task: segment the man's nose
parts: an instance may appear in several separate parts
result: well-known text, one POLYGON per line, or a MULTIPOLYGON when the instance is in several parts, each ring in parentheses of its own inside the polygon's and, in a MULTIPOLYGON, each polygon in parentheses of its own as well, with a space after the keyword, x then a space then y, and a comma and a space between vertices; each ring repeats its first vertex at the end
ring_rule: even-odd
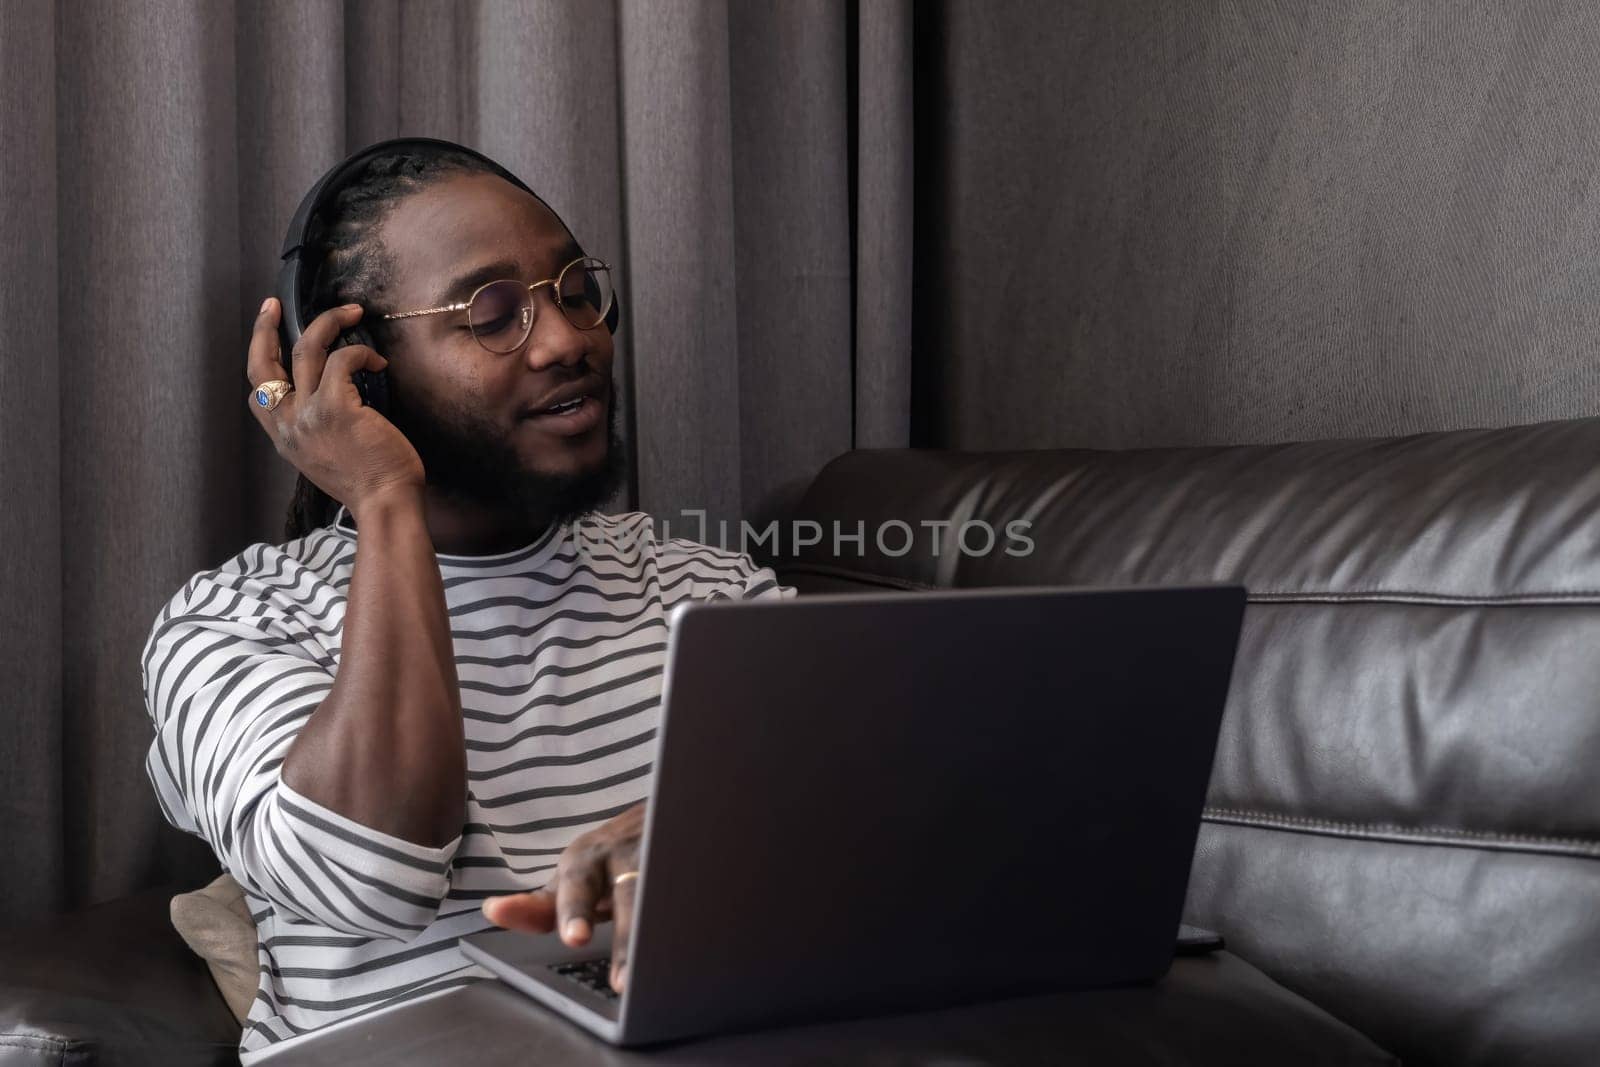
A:
POLYGON ((548 296, 543 296, 547 303, 539 308, 525 351, 525 358, 530 369, 541 370, 557 365, 574 366, 581 362, 589 352, 590 342, 583 331, 578 330, 548 296))

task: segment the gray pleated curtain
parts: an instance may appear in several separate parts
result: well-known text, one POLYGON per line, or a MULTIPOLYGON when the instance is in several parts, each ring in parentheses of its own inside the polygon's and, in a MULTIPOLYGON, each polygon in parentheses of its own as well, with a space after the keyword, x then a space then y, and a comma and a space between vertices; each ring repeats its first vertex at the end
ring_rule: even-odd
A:
POLYGON ((205 849, 161 830, 140 762, 148 739, 135 660, 157 606, 191 573, 277 532, 290 478, 243 408, 244 331, 272 279, 284 223, 310 182, 350 149, 404 132, 463 141, 499 157, 550 199, 590 249, 618 262, 626 315, 619 342, 634 478, 625 503, 665 517, 703 508, 710 523, 774 515, 823 461, 851 446, 1142 447, 1389 434, 1591 415, 1600 409, 1600 84, 1600 5, 1488 0, 917 0, 856 0, 482 0, 458 3, 411 0, 0 0, 0 722, 0 918, 103 898, 171 872, 205 873, 205 849))
POLYGON ((210 851, 162 824, 141 763, 150 737, 137 659, 156 611, 190 575, 261 539, 277 541, 292 477, 246 412, 243 357, 249 322, 272 284, 285 223, 311 181, 351 149, 395 135, 439 136, 475 146, 510 167, 559 210, 589 251, 618 263, 625 315, 618 342, 633 478, 624 504, 665 516, 702 508, 712 523, 775 513, 826 459, 855 445, 905 445, 909 433, 912 145, 910 0, 447 2, 417 0, 114 2, 8 0, 0 10, 0 313, 5 325, 0 370, 0 696, 0 921, 98 901, 156 882, 209 874, 210 851))

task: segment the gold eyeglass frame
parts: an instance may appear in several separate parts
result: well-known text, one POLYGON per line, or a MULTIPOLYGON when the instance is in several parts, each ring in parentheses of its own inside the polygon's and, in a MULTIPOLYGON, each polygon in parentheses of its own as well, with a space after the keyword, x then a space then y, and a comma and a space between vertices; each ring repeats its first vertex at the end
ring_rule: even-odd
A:
POLYGON ((470 308, 477 295, 487 287, 516 279, 492 279, 477 287, 466 301, 437 307, 381 315, 384 321, 430 315, 454 311, 469 311, 469 324, 475 341, 488 351, 501 355, 516 351, 531 335, 533 324, 537 317, 537 306, 532 297, 533 291, 547 285, 554 286, 552 296, 558 309, 575 329, 590 330, 602 326, 615 298, 615 288, 613 282, 605 307, 601 309, 596 322, 591 326, 579 327, 569 315, 561 298, 561 283, 572 267, 593 262, 610 275, 611 265, 597 257, 583 256, 572 260, 563 267, 556 277, 538 281, 527 286, 530 297, 529 305, 534 311, 524 333, 515 346, 502 353, 490 348, 479 339, 476 327, 470 321, 470 308))

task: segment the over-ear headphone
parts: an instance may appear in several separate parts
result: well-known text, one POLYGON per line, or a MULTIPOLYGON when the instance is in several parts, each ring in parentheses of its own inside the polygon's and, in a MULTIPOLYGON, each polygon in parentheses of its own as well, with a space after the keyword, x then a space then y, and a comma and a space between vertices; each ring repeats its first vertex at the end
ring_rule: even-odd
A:
MULTIPOLYGON (((497 174, 535 197, 543 205, 550 206, 514 174, 487 156, 465 146, 442 139, 413 137, 386 140, 364 147, 327 171, 307 192, 290 222, 280 255, 282 262, 278 277, 280 351, 286 374, 290 368, 292 350, 309 322, 313 288, 319 263, 314 260, 308 262, 302 252, 322 211, 357 174, 368 160, 379 155, 423 148, 446 148, 480 160, 497 174)), ((386 373, 359 371, 353 377, 363 403, 385 413, 389 404, 386 373)), ((332 348, 355 344, 376 347, 363 321, 341 333, 332 348)), ((620 304, 615 297, 604 321, 609 331, 614 334, 620 320, 620 304)))

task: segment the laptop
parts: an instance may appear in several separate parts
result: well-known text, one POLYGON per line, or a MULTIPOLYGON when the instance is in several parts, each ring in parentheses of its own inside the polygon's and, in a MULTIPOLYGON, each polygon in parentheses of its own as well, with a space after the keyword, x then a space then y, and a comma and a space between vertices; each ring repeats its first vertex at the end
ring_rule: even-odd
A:
POLYGON ((612 924, 599 924, 589 945, 571 950, 555 936, 496 930, 463 938, 460 950, 510 985, 615 1045, 634 1045, 797 1022, 898 1012, 1025 993, 1155 981, 1170 966, 1246 598, 1241 586, 1011 589, 811 596, 783 601, 713 602, 681 608, 671 617, 655 772, 648 804, 625 993, 617 996, 606 984, 612 924))

